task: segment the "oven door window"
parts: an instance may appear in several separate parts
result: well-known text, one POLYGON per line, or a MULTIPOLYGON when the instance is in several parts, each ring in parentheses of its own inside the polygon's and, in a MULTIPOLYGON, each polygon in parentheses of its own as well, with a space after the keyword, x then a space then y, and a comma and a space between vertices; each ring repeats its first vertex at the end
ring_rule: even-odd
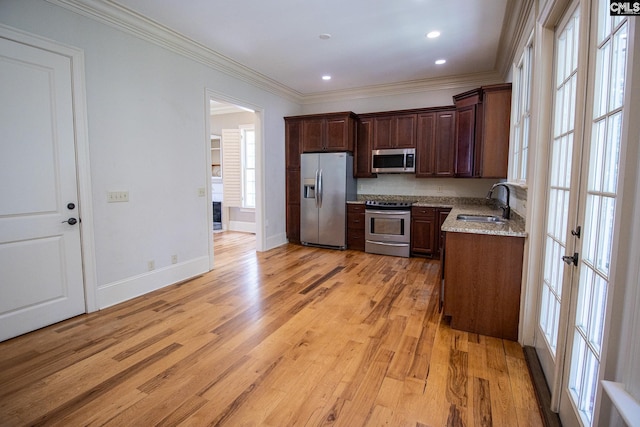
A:
POLYGON ((376 217, 370 219, 371 234, 384 235, 390 235, 403 236, 405 226, 404 221, 406 220, 399 218, 384 218, 376 217))

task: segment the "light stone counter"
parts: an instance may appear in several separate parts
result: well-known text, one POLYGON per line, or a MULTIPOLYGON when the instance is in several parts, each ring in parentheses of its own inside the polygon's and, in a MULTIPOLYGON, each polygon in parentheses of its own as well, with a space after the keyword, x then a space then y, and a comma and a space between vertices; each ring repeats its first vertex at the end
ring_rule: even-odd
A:
POLYGON ((451 212, 441 227, 444 232, 452 232, 520 237, 527 237, 524 220, 512 210, 511 219, 504 223, 483 223, 462 221, 456 219, 458 214, 487 215, 502 216, 502 211, 495 206, 496 200, 490 202, 483 198, 463 198, 428 196, 404 196, 359 194, 356 201, 350 202, 360 204, 367 200, 412 202, 414 207, 452 208, 451 212))
POLYGON ((485 215, 491 215, 502 216, 502 210, 494 208, 490 206, 464 205, 457 205, 452 210, 442 225, 442 231, 477 234, 496 235, 518 237, 527 237, 524 221, 516 214, 512 212, 511 219, 503 223, 486 223, 472 222, 457 220, 458 214, 485 215))

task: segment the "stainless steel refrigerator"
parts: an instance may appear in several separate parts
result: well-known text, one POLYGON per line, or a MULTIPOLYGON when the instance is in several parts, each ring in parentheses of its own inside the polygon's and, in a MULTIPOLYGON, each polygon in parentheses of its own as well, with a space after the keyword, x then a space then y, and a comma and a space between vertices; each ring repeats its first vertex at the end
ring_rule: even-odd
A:
POLYGON ((346 249, 346 201, 356 200, 356 181, 353 177, 353 156, 345 151, 336 153, 307 153, 301 154, 301 193, 300 235, 302 244, 346 249))

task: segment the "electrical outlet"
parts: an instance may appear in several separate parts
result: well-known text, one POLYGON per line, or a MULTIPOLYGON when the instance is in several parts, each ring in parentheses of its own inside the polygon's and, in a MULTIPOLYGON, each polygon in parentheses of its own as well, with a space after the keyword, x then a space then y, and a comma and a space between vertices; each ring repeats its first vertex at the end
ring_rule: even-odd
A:
POLYGON ((128 191, 109 191, 107 195, 107 203, 124 202, 128 202, 129 200, 129 195, 128 191))
POLYGON ((437 188, 437 193, 442 193, 443 191, 443 187, 440 185, 438 185, 437 188))
POLYGON ((198 188, 198 196, 201 197, 205 197, 206 195, 206 189, 204 188, 198 188))
POLYGON ((151 271, 155 269, 155 262, 154 260, 150 260, 149 262, 148 260, 148 271, 151 271))
POLYGON ((172 255, 171 259, 171 263, 174 264, 176 264, 178 261, 178 256, 176 255, 172 255))

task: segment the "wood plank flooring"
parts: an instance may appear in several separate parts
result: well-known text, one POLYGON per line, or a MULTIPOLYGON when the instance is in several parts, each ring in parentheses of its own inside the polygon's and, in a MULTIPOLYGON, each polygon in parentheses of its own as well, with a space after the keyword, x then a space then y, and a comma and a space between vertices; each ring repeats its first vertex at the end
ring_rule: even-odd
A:
POLYGON ((237 233, 215 234, 216 269, 208 274, 89 315, 83 315, 0 344, 0 426, 55 425, 171 426, 175 425, 276 426, 542 426, 522 348, 514 342, 452 330, 438 312, 439 262, 415 258, 409 259, 286 245, 264 253, 255 253, 253 236, 237 233))

